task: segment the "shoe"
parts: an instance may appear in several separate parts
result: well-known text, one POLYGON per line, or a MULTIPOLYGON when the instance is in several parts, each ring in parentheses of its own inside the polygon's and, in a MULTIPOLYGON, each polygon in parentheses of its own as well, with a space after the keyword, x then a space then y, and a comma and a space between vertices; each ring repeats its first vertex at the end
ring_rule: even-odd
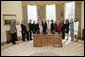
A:
POLYGON ((13 43, 14 46, 16 43, 13 43))
POLYGON ((29 41, 29 40, 30 39, 26 40, 29 41))
POLYGON ((25 42, 25 40, 22 41, 25 42))
POLYGON ((78 42, 78 40, 73 41, 76 42, 78 42))
POLYGON ((32 38, 29 39, 32 40, 32 38))

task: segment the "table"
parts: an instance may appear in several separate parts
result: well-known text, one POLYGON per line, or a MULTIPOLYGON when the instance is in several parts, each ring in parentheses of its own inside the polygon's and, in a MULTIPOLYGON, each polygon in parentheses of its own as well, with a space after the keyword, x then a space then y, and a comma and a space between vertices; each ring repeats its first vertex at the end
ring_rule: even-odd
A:
POLYGON ((34 34, 33 37, 33 46, 36 47, 50 47, 48 46, 55 47, 62 47, 62 35, 59 36, 58 34, 34 34))
MULTIPOLYGON (((6 31, 7 43, 7 44, 11 42, 12 40, 12 38, 10 30, 8 31, 6 31)), ((15 40, 18 41, 17 37, 17 33, 16 32, 15 40)))

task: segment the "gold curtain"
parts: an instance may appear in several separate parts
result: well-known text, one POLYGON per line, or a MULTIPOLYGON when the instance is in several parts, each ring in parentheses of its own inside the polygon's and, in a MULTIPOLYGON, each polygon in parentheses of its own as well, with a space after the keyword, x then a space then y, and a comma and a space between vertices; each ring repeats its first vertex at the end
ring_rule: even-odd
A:
POLYGON ((27 12, 27 5, 26 5, 22 7, 23 15, 23 21, 26 26, 27 32, 29 30, 28 23, 27 12))
POLYGON ((59 21, 61 17, 64 18, 64 4, 56 4, 56 19, 59 23, 59 21), (62 17, 61 14, 61 10, 62 12, 62 17))
POLYGON ((37 5, 37 13, 39 9, 41 20, 42 22, 44 18, 45 20, 46 18, 46 10, 45 5, 41 6, 43 5, 37 5))

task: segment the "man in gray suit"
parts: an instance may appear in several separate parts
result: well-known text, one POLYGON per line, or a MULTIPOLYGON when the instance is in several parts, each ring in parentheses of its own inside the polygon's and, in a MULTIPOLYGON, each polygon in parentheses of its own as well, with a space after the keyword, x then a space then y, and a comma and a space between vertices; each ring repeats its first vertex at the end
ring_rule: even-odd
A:
POLYGON ((10 26, 10 30, 12 38, 12 44, 15 44, 15 40, 16 34, 16 25, 14 21, 15 20, 12 20, 10 26))

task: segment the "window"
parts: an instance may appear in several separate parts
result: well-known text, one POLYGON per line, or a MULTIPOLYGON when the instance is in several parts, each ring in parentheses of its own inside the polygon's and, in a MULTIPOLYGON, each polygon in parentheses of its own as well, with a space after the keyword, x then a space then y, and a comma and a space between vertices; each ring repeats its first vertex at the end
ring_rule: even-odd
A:
POLYGON ((27 5, 27 9, 28 17, 28 23, 30 19, 31 21, 32 19, 32 24, 34 20, 36 23, 37 21, 37 6, 35 5, 27 5))
POLYGON ((75 2, 71 2, 69 3, 65 3, 65 19, 68 19, 70 21, 71 18, 74 22, 75 16, 75 2))
POLYGON ((54 20, 55 22, 56 18, 56 8, 55 4, 51 5, 46 5, 46 20, 54 20))

